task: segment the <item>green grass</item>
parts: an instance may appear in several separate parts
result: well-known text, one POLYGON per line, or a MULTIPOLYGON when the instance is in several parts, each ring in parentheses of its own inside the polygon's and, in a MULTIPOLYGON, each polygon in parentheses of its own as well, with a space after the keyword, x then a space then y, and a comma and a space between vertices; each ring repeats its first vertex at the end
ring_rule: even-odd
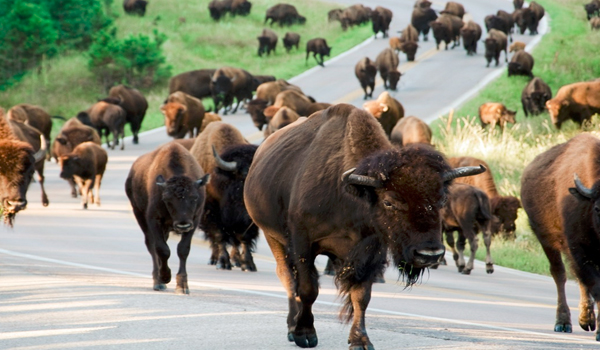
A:
MULTIPOLYGON (((163 46, 167 62, 172 68, 172 75, 195 69, 229 66, 239 67, 258 75, 273 75, 279 78, 288 79, 316 65, 311 56, 305 65, 305 43, 313 37, 324 37, 332 48, 331 57, 338 55, 367 39, 372 31, 369 24, 343 32, 338 22, 327 23, 327 12, 340 5, 313 0, 309 0, 295 3, 299 13, 307 17, 307 24, 281 28, 275 25, 272 29, 279 35, 277 53, 268 57, 259 58, 257 54, 258 42, 256 38, 261 33, 266 9, 279 2, 274 0, 254 0, 250 16, 244 17, 227 17, 216 23, 210 18, 207 8, 209 1, 180 0, 176 1, 155 1, 150 3, 145 17, 129 16, 123 13, 121 2, 115 1, 112 10, 118 17, 115 21, 119 37, 141 33, 150 35, 155 28, 169 37, 163 46), (301 35, 300 50, 286 54, 281 39, 287 31, 297 32, 301 35)), ((18 103, 31 103, 45 108, 50 114, 71 117, 86 109, 98 99, 105 96, 105 91, 87 69, 88 56, 80 52, 70 52, 46 62, 38 72, 30 72, 16 85, 5 91, 0 91, 0 105, 6 109, 18 103)), ((149 108, 141 130, 149 130, 163 125, 163 118, 159 110, 160 105, 168 95, 168 82, 164 81, 150 88, 142 90, 149 102, 149 108)), ((58 130, 58 123, 53 130, 55 134, 58 130)))
MULTIPOLYGON (((455 111, 450 122, 447 116, 432 123, 435 145, 449 157, 458 156, 471 156, 483 159, 490 165, 499 192, 503 195, 513 195, 520 197, 520 178, 525 167, 538 155, 556 144, 563 143, 582 131, 574 122, 564 123, 560 131, 553 126, 547 113, 534 117, 525 118, 520 101, 521 92, 528 80, 523 77, 508 77, 505 73, 485 88, 475 97, 455 111), (510 109, 518 111, 516 124, 508 127, 502 133, 499 128, 495 130, 482 130, 477 117, 478 107, 484 102, 502 102, 510 109)), ((600 77, 600 31, 592 32, 586 18, 582 0, 539 0, 550 16, 551 30, 533 51, 535 62, 533 73, 548 83, 555 95, 561 86, 575 82, 593 79, 600 77)), ((513 241, 494 238, 491 252, 496 264, 525 271, 549 275, 549 265, 539 243, 530 229, 525 212, 521 208, 517 225, 517 239, 513 241)), ((596 117, 582 129, 600 136, 600 118, 596 117)), ((485 259, 485 250, 482 244, 476 255, 478 259, 485 259)))

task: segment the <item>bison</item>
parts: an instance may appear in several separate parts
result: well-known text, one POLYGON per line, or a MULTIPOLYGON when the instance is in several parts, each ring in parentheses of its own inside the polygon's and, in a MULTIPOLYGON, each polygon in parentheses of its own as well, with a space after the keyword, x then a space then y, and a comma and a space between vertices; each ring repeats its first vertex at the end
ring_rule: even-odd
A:
POLYGON ((201 166, 211 176, 211 180, 206 189, 206 202, 203 216, 200 222, 200 227, 205 233, 206 238, 210 240, 212 249, 210 264, 217 265, 217 268, 230 270, 232 266, 226 245, 233 245, 232 258, 235 266, 241 267, 245 271, 257 271, 251 253, 258 236, 258 228, 253 223, 247 212, 243 199, 244 183, 257 146, 248 144, 239 130, 231 125, 221 122, 214 122, 207 126, 206 130, 198 137, 190 151, 201 166), (241 244, 242 249, 241 256, 238 248, 241 244))
POLYGON ((512 27, 510 26, 513 24, 511 15, 508 19, 506 16, 492 15, 487 15, 484 20, 485 25, 488 32, 492 29, 495 29, 504 33, 510 40, 511 43, 512 39, 511 31, 512 27))
POLYGON ((276 33, 269 29, 264 28, 260 36, 257 38, 259 42, 258 55, 260 58, 265 52, 268 57, 271 52, 275 53, 278 39, 276 33))
POLYGON ((232 110, 232 114, 236 112, 241 102, 247 99, 252 99, 253 85, 253 76, 245 70, 239 68, 229 67, 223 67, 216 70, 212 78, 210 85, 211 92, 215 108, 216 114, 222 106, 224 110, 223 114, 227 114, 229 108, 232 106, 234 98, 237 100, 237 106, 232 110))
POLYGON ((355 4, 343 10, 340 16, 340 20, 342 28, 345 31, 350 27, 363 24, 368 22, 371 18, 372 13, 372 9, 361 4, 355 4))
POLYGON ((481 37, 482 33, 482 29, 478 24, 473 21, 469 21, 461 28, 460 33, 463 41, 463 45, 466 51, 467 51, 467 55, 473 55, 477 53, 477 44, 481 37))
MULTIPOLYGON (((36 170, 36 164, 43 163, 46 151, 44 147, 40 147, 36 152, 31 144, 20 140, 15 134, 9 123, 5 118, 0 108, 0 204, 5 225, 13 226, 15 217, 18 212, 25 209, 27 205, 26 193, 36 170)), ((42 145, 43 140, 37 140, 42 145)))
POLYGON ((46 160, 50 160, 51 153, 50 152, 51 135, 52 125, 52 118, 63 118, 61 117, 52 117, 42 108, 38 106, 29 104, 19 104, 12 107, 7 113, 7 118, 10 120, 18 121, 26 124, 40 131, 44 136, 46 143, 45 148, 47 152, 46 155, 46 160))
POLYGON ((522 50, 525 50, 526 46, 527 45, 523 42, 519 41, 514 41, 509 47, 509 53, 515 52, 515 53, 522 50))
POLYGON ((289 32, 287 32, 282 40, 287 53, 289 53, 293 47, 295 47, 297 51, 299 49, 300 35, 297 33, 289 32))
POLYGON ((203 117, 201 126, 200 130, 200 134, 210 123, 218 121, 222 121, 222 119, 218 114, 210 112, 206 112, 204 115, 204 119, 203 117))
POLYGON ((532 1, 527 8, 523 8, 519 14, 516 22, 520 29, 522 35, 527 28, 532 36, 538 33, 537 27, 538 29, 539 22, 544 15, 545 11, 543 7, 534 1, 532 1))
POLYGON ((403 146, 414 143, 418 143, 431 144, 432 134, 431 128, 424 122, 420 119, 414 116, 409 116, 400 119, 393 128, 390 135, 390 140, 392 144, 402 147, 403 146))
POLYGON ((450 1, 446 3, 445 7, 446 8, 439 13, 444 14, 448 14, 453 15, 458 17, 462 20, 465 13, 465 10, 463 5, 459 3, 451 1, 450 1))
POLYGON ((488 67, 494 58, 497 66, 499 65, 499 60, 501 51, 505 51, 505 62, 508 62, 507 55, 507 39, 506 34, 496 29, 491 29, 488 33, 488 35, 484 42, 486 50, 485 53, 485 57, 487 61, 486 67, 488 67))
POLYGON ((403 42, 413 41, 415 42, 419 41, 419 33, 415 27, 411 24, 408 24, 406 28, 401 32, 400 41, 403 42))
POLYGON ((69 181, 73 178, 81 192, 83 209, 87 209, 89 202, 94 203, 100 206, 101 203, 99 193, 101 182, 106 166, 108 159, 107 152, 99 145, 93 142, 87 141, 76 146, 71 153, 64 155, 59 158, 60 172, 60 177, 69 181), (92 195, 92 187, 94 191, 92 195))
POLYGON ((521 198, 532 230, 538 239, 549 261, 551 274, 555 282, 558 296, 554 331, 572 333, 572 327, 569 307, 567 303, 565 288, 567 277, 561 253, 574 273, 580 287, 579 324, 585 331, 596 330, 596 341, 600 341, 600 328, 594 312, 594 302, 600 300, 600 293, 598 280, 600 263, 598 251, 600 250, 600 200, 599 196, 600 180, 600 170, 598 166, 600 155, 600 140, 590 134, 583 133, 574 137, 566 143, 560 144, 539 155, 525 168, 521 180, 521 198))
POLYGON ((392 11, 386 8, 378 6, 371 12, 371 18, 374 35, 376 37, 377 33, 381 32, 384 38, 388 37, 389 26, 391 22, 393 15, 392 11))
POLYGON ((314 102, 314 100, 295 90, 285 90, 278 94, 274 103, 272 106, 266 108, 263 113, 267 118, 273 117, 278 110, 282 107, 288 107, 302 116, 308 116, 318 110, 323 109, 329 106, 328 104, 318 103, 314 102))
POLYGON ((200 132, 205 112, 205 108, 200 100, 182 92, 175 92, 170 95, 160 109, 165 117, 165 124, 168 135, 176 139, 183 138, 188 134, 190 138, 196 137, 200 132))
POLYGON ((231 8, 234 0, 212 0, 208 5, 209 14, 213 20, 218 21, 223 17, 229 12, 231 12, 231 8))
POLYGON ((245 16, 249 15, 251 11, 252 3, 246 0, 233 0, 232 4, 231 5, 231 12, 230 12, 232 16, 240 15, 241 16, 245 16))
POLYGON ((524 0, 513 0, 513 5, 515 10, 517 10, 522 9, 524 2, 524 0))
POLYGON ((390 48, 387 48, 380 52, 376 58, 375 64, 377 68, 384 83, 384 87, 386 90, 390 89, 396 92, 398 83, 402 74, 398 71, 399 59, 397 54, 390 48))
POLYGON ((494 270, 490 250, 492 236, 491 229, 491 223, 492 217, 490 207, 490 201, 487 195, 481 190, 474 186, 461 183, 456 183, 449 187, 448 200, 441 211, 442 221, 442 230, 446 238, 446 242, 452 251, 454 260, 459 272, 468 276, 473 269, 476 252, 478 248, 478 244, 477 233, 482 232, 483 237, 486 248, 486 273, 491 274, 494 270), (466 244, 468 240, 471 252, 468 261, 465 265, 464 252, 466 244), (455 247, 454 231, 458 231, 458 237, 455 247))
POLYGON ((203 69, 199 70, 195 70, 182 73, 172 77, 169 82, 169 94, 179 91, 183 92, 198 99, 202 99, 206 97, 210 97, 212 95, 210 85, 211 81, 216 69, 203 69))
POLYGON ((77 118, 88 118, 96 129, 100 137, 105 136, 107 146, 114 150, 115 146, 119 143, 119 138, 121 138, 121 150, 124 150, 124 126, 126 122, 126 113, 124 109, 117 105, 103 101, 99 101, 87 110, 79 113, 77 118), (108 140, 109 133, 112 133, 113 138, 112 145, 108 140))
POLYGON ((532 56, 527 52, 522 50, 515 53, 512 57, 510 62, 508 66, 508 76, 516 75, 520 75, 527 76, 533 79, 532 69, 534 65, 534 60, 532 56))
POLYGON ((535 77, 525 86, 522 92, 521 97, 522 106, 526 117, 530 114, 535 116, 544 112, 546 102, 552 98, 552 93, 550 88, 540 77, 535 77))
POLYGON ((298 120, 300 116, 293 110, 287 107, 283 107, 277 111, 277 112, 273 117, 269 119, 267 127, 264 132, 264 137, 266 138, 272 134, 276 131, 298 120))
POLYGON ((514 232, 516 228, 516 220, 518 216, 518 209, 521 208, 521 203, 517 197, 511 196, 501 196, 497 190, 490 168, 485 161, 472 157, 454 157, 449 159, 449 164, 456 168, 460 167, 482 165, 489 170, 482 174, 466 178, 457 179, 457 182, 468 184, 476 187, 484 191, 490 201, 491 208, 491 212, 493 216, 491 230, 493 235, 500 234, 506 238, 514 238, 514 232))
POLYGON ((337 9, 333 9, 329 11, 328 12, 328 22, 340 21, 341 20, 341 16, 344 10, 339 8, 337 9))
POLYGON ((313 57, 320 66, 324 67, 324 61, 323 56, 330 56, 331 50, 333 48, 328 46, 326 40, 322 38, 313 38, 308 41, 306 47, 306 57, 305 61, 306 63, 311 52, 313 53, 313 57), (316 58, 318 54, 319 58, 316 58))
POLYGON ((138 135, 143 120, 148 107, 148 102, 141 92, 136 89, 123 85, 118 85, 111 88, 109 92, 109 99, 105 99, 106 102, 116 101, 114 102, 126 111, 126 122, 129 123, 133 136, 133 143, 138 145, 139 141, 138 135))
POLYGON ((431 29, 433 30, 434 36, 436 40, 436 48, 439 49, 439 45, 443 40, 446 44, 445 48, 447 51, 450 42, 454 42, 452 49, 460 44, 460 31, 464 24, 460 18, 456 16, 449 14, 442 14, 437 20, 430 23, 431 29))
POLYGON ((375 85, 375 80, 377 73, 377 67, 373 63, 368 57, 364 57, 356 64, 355 69, 355 74, 365 94, 364 97, 365 100, 370 97, 372 98, 373 93, 375 85), (367 88, 371 88, 369 93, 367 88))
POLYGON ((288 293, 289 309, 287 338, 301 347, 315 347, 318 343, 311 306, 318 296, 318 274, 313 262, 318 254, 326 255, 338 265, 336 281, 342 295, 346 297, 343 312, 348 320, 353 318, 349 341, 351 348, 373 348, 363 324, 373 281, 386 266, 388 249, 393 259, 393 263, 408 286, 415 284, 424 270, 442 258, 444 250, 440 235, 440 210, 446 196, 447 188, 453 178, 479 172, 480 168, 451 171, 442 154, 425 145, 411 145, 399 150, 393 147, 377 122, 367 113, 347 104, 338 104, 277 132, 272 141, 261 145, 251 166, 244 190, 244 197, 250 216, 262 230, 276 260, 278 276, 288 293))
MULTIPOLYGON (((429 7, 424 7, 416 6, 413 10, 411 17, 411 25, 416 29, 419 34, 423 33, 423 40, 428 42, 428 35, 430 28, 430 22, 435 21, 438 17, 435 11, 429 7)), ((428 0, 423 3, 427 3, 431 4, 428 0)))
POLYGON ((270 23, 271 27, 274 23, 279 23, 280 28, 285 25, 290 26, 294 24, 305 24, 306 18, 298 13, 297 9, 293 5, 281 3, 271 7, 267 9, 265 18, 264 23, 265 25, 270 19, 270 23))
POLYGON ((377 119, 380 123, 385 133, 389 138, 394 127, 398 121, 404 117, 404 109, 401 103, 389 95, 388 91, 383 91, 376 100, 364 103, 363 108, 377 119))
POLYGON ((140 16, 144 16, 146 12, 146 8, 148 4, 148 1, 144 0, 124 0, 123 5, 123 6, 125 13, 130 14, 135 14, 140 16))
POLYGON ((496 125, 499 125, 502 131, 507 123, 515 124, 516 111, 512 111, 507 109, 502 103, 489 102, 482 104, 479 108, 478 115, 483 129, 489 124, 491 125, 492 129, 494 129, 496 125))
POLYGON ((593 0, 589 3, 584 5, 584 9, 585 9, 588 21, 590 21, 593 17, 598 16, 600 16, 600 0, 593 0))
POLYGON ((582 82, 566 85, 560 88, 554 98, 547 101, 546 106, 551 118, 552 122, 559 130, 563 122, 570 119, 581 125, 584 121, 588 120, 595 114, 600 112, 600 81, 592 81, 590 82, 582 82))
POLYGON ((198 226, 203 211, 206 193, 205 186, 209 179, 193 156, 182 145, 172 142, 158 148, 152 152, 140 156, 133 164, 125 183, 125 191, 132 206, 135 217, 144 234, 146 246, 152 258, 153 266, 153 289, 157 291, 165 290, 171 279, 171 271, 168 265, 168 259, 170 255, 170 249, 166 242, 171 231, 181 236, 177 251, 180 262, 176 280, 176 293, 183 294, 189 294, 186 266, 186 261, 189 254, 192 236, 198 226))

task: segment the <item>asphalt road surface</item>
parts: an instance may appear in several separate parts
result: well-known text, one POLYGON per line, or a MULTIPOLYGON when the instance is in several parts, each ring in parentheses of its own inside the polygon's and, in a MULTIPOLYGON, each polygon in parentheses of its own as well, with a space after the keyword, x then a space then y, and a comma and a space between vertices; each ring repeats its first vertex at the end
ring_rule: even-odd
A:
MULTIPOLYGON (((263 237, 259 240, 255 256, 258 272, 220 271, 207 264, 210 252, 199 231, 187 263, 191 292, 189 296, 174 295, 174 281, 164 293, 152 291, 151 259, 124 192, 124 182, 133 160, 169 140, 162 128, 141 135, 139 146, 127 141, 125 151, 109 151, 109 162, 101 190, 102 206, 83 211, 78 199, 71 198, 68 184, 59 178, 57 164, 47 162, 46 187, 51 204, 46 209, 41 206, 38 184, 32 184, 28 193, 29 207, 17 216, 15 229, 0 228, 0 349, 292 349, 296 346, 288 342, 286 322, 287 308, 285 293, 275 274, 275 263, 263 237)), ((458 274, 450 259, 451 265, 428 271, 420 285, 405 290, 394 271, 386 271, 387 283, 375 285, 367 316, 367 329, 376 349, 566 349, 597 348, 594 334, 585 332, 577 326, 578 287, 572 281, 567 284, 567 292, 572 312, 573 334, 553 333, 556 296, 554 284, 550 278, 497 267, 493 274, 487 275, 480 262, 469 276, 458 274)), ((422 44, 417 63, 401 66, 401 71, 408 71, 395 95, 405 106, 407 113, 428 118, 460 100, 463 95, 494 74, 494 69, 486 69, 483 56, 467 57, 463 50, 431 51, 432 42, 422 44)), ((292 80, 319 101, 362 103, 362 93, 353 73, 353 66, 364 54, 373 58, 388 42, 378 38, 343 56, 292 80)), ((330 276, 322 276, 319 299, 314 307, 316 328, 319 338, 318 349, 345 349, 350 327, 338 320, 340 300, 330 276)), ((500 8, 510 10, 511 4, 504 1, 471 0, 462 2, 476 21, 500 8)), ((407 26, 412 6, 411 0, 378 2, 394 11, 393 32, 407 26)), ((244 134, 259 139, 248 115, 225 116, 225 121, 235 124, 244 134)), ((178 261, 174 253, 170 260, 171 269, 176 269, 178 261)), ((170 246, 174 252, 178 237, 171 237, 170 246)), ((533 37, 516 35, 514 39, 530 41, 533 37)), ((318 258, 318 267, 322 271, 326 259, 318 258)))

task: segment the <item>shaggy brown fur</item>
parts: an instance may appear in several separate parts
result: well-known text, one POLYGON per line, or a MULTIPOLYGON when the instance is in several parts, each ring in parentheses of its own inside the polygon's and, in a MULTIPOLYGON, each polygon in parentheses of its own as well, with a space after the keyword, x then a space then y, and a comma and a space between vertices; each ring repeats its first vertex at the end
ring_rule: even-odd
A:
POLYGON ((497 125, 499 125, 501 130, 503 130, 507 122, 512 124, 516 123, 515 116, 517 111, 512 111, 507 109, 504 105, 500 103, 489 102, 483 104, 479 107, 479 111, 478 115, 483 129, 489 124, 490 124, 493 129, 497 125))
POLYGON ((550 87, 540 77, 534 77, 523 89, 521 96, 521 101, 526 118, 529 113, 535 116, 544 112, 545 108, 546 102, 552 98, 552 93, 550 87))
POLYGON ((547 101, 546 106, 552 121, 555 126, 560 130, 562 123, 570 119, 577 123, 581 126, 584 121, 589 120, 595 113, 600 113, 600 81, 592 81, 590 82, 580 82, 567 85, 560 88, 554 98, 547 101))
POLYGON ((384 87, 386 90, 390 89, 396 92, 399 79, 400 81, 401 74, 397 68, 399 64, 399 59, 397 54, 390 48, 386 48, 381 52, 378 55, 376 59, 375 64, 384 82, 384 87))
POLYGON ((458 17, 462 20, 465 13, 465 10, 463 5, 459 3, 451 1, 447 2, 444 10, 439 13, 444 14, 448 14, 453 15, 458 17))
POLYGON ((522 50, 515 53, 512 57, 510 62, 508 66, 508 76, 517 75, 521 75, 528 76, 531 78, 533 78, 532 70, 534 65, 534 60, 532 56, 527 51, 522 50))
POLYGON ((431 144, 432 132, 429 126, 425 122, 414 116, 409 116, 400 119, 391 131, 390 138, 392 144, 399 146, 403 146, 414 143, 418 143, 431 144))
POLYGON ((373 63, 368 57, 363 57, 355 66, 355 74, 365 94, 364 97, 365 100, 370 97, 372 98, 373 91, 374 91, 376 75, 377 75, 377 67, 373 63), (371 88, 369 93, 367 88, 371 88))
POLYGON ((463 45, 466 51, 467 51, 467 55, 473 55, 477 53, 477 45, 480 39, 482 34, 482 30, 480 26, 476 23, 472 21, 469 21, 461 28, 460 33, 463 41, 463 45))
POLYGON ((148 107, 148 103, 146 99, 140 91, 136 89, 123 85, 118 85, 111 88, 109 92, 109 97, 118 100, 117 104, 125 110, 126 114, 126 122, 129 123, 133 136, 133 143, 138 145, 139 139, 138 135, 140 128, 148 107))
POLYGON ((99 193, 101 182, 106 166, 108 159, 107 152, 99 145, 93 142, 83 142, 76 146, 71 153, 64 155, 59 158, 59 163, 61 170, 60 177, 67 180, 74 179, 81 192, 83 209, 87 209, 90 202, 100 206, 101 203, 99 193))
POLYGON ((389 26, 393 17, 392 11, 386 8, 378 6, 371 12, 371 19, 374 35, 376 38, 377 33, 381 31, 383 38, 387 38, 388 34, 389 26))
POLYGON ((8 120, 13 120, 21 122, 31 126, 35 128, 43 134, 46 141, 46 160, 50 160, 51 155, 50 152, 51 135, 52 125, 52 117, 45 110, 38 106, 27 104, 20 104, 13 107, 8 111, 7 116, 8 120))
POLYGON ((295 45, 296 50, 300 49, 299 48, 300 37, 299 33, 287 32, 282 40, 285 48, 288 54, 295 45))
POLYGON ((270 19, 270 27, 275 23, 279 23, 280 28, 285 25, 290 26, 294 24, 303 24, 306 22, 306 18, 298 13, 297 9, 293 5, 282 3, 269 7, 271 8, 267 9, 264 23, 265 25, 270 19))
POLYGON ((267 105, 272 105, 275 101, 277 95, 282 91, 291 90, 295 90, 303 94, 302 90, 297 86, 289 83, 282 79, 280 79, 274 82, 267 82, 259 85, 256 91, 256 99, 261 100, 267 101, 267 105))
POLYGON ((216 70, 214 69, 203 69, 199 70, 195 70, 182 73, 172 77, 169 81, 169 94, 180 91, 197 98, 200 99, 211 96, 210 83, 213 76, 216 70))
POLYGON ((265 52, 268 57, 271 52, 276 53, 276 48, 278 40, 277 34, 273 31, 266 28, 262 31, 261 35, 257 37, 258 41, 259 41, 258 56, 261 57, 265 52))
POLYGON ((165 125, 169 136, 176 138, 184 138, 187 134, 191 138, 196 137, 200 132, 205 114, 205 110, 201 100, 193 97, 182 92, 176 92, 168 96, 165 104, 159 108, 165 117, 165 125))
POLYGON ((200 132, 202 132, 210 123, 218 121, 222 121, 222 119, 218 114, 210 112, 206 112, 202 121, 202 126, 201 124, 200 132))
POLYGON ((210 87, 215 107, 215 113, 218 113, 219 109, 223 106, 225 115, 231 108, 235 97, 237 101, 236 107, 231 112, 235 113, 243 101, 252 99, 254 88, 254 81, 252 75, 244 69, 229 67, 223 67, 216 70, 211 80, 210 87))
POLYGON ((507 55, 507 36, 502 32, 496 29, 489 30, 487 38, 485 40, 485 49, 486 47, 485 55, 487 62, 487 66, 488 68, 493 58, 495 60, 497 67, 499 64, 499 60, 501 51, 505 51, 505 61, 508 62, 507 55))
POLYGON ((126 122, 126 113, 124 109, 117 105, 102 101, 95 104, 85 112, 80 112, 80 114, 87 114, 92 124, 96 129, 100 137, 104 134, 107 146, 114 150, 115 146, 119 143, 119 136, 121 139, 121 150, 124 150, 124 126, 126 122), (112 144, 107 140, 110 132, 113 136, 113 140, 112 144))
POLYGON ((264 132, 265 139, 276 131, 294 122, 300 117, 296 112, 291 109, 287 107, 283 107, 277 111, 277 112, 273 117, 269 119, 267 127, 264 132))
POLYGON ((302 116, 308 116, 308 110, 314 102, 310 100, 307 96, 294 90, 286 90, 278 94, 273 105, 265 108, 264 113, 265 117, 269 118, 273 117, 278 110, 282 107, 287 107, 293 110, 297 113, 302 116))
POLYGON ((424 41, 428 41, 428 34, 430 30, 430 26, 429 23, 436 20, 438 17, 435 11, 430 8, 431 2, 426 0, 419 3, 420 4, 416 4, 411 15, 411 24, 417 31, 420 35, 422 32, 424 41))
POLYGON ((522 51, 520 50, 525 50, 526 45, 524 42, 518 41, 514 41, 509 47, 509 51, 510 53, 515 52, 522 51))
POLYGON ((394 127, 398 121, 404 117, 404 109, 401 103, 389 95, 388 91, 383 91, 376 100, 364 103, 363 108, 377 119, 381 124, 385 133, 389 138, 394 127))

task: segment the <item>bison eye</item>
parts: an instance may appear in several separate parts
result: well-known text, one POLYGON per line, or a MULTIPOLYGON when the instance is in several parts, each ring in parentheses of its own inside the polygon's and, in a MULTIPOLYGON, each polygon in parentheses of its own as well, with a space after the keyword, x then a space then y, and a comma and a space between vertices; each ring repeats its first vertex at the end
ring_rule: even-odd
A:
POLYGON ((391 209, 393 207, 391 203, 389 201, 385 200, 384 199, 383 203, 386 208, 387 209, 391 209))

